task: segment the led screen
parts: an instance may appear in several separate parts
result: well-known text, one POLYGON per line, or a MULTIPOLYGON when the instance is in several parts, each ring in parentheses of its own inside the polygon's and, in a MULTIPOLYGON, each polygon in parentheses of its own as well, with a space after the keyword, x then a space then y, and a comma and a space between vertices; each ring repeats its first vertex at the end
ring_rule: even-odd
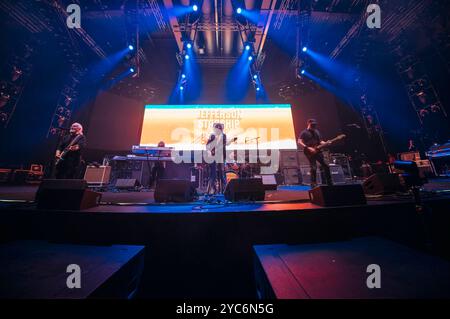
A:
POLYGON ((161 141, 165 142, 166 146, 181 150, 203 150, 212 130, 214 123, 223 123, 224 131, 229 141, 237 136, 237 141, 229 145, 227 149, 296 149, 296 141, 291 110, 291 106, 287 104, 233 105, 215 105, 146 105, 141 134, 140 145, 155 146, 161 141))

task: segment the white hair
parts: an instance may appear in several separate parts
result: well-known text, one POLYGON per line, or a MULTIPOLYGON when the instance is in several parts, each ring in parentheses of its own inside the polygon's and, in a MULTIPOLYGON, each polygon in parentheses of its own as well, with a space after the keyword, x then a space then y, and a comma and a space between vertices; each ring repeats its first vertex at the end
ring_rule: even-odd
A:
POLYGON ((83 126, 79 123, 76 122, 71 125, 72 126, 77 126, 80 133, 82 134, 83 132, 83 126))

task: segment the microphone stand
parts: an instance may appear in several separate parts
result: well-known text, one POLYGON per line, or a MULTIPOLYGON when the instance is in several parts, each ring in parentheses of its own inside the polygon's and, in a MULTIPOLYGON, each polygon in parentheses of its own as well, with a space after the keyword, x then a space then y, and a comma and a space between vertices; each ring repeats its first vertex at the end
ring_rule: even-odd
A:
MULTIPOLYGON (((256 140, 257 161, 256 164, 258 164, 259 158, 259 141, 260 137, 253 138, 249 139, 246 136, 245 140, 245 144, 248 142, 246 141, 251 141, 256 140)), ((254 173, 253 169, 253 165, 250 165, 250 174, 253 178, 254 173)), ((249 159, 250 161, 250 158, 249 159)))

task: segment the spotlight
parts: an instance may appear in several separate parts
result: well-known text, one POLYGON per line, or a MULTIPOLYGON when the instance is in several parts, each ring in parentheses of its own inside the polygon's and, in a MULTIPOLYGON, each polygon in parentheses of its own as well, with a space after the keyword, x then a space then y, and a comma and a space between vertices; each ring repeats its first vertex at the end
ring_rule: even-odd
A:
POLYGON ((252 55, 251 57, 250 55, 248 58, 249 61, 252 61, 253 59, 252 55))
POLYGON ((193 5, 192 9, 193 9, 194 12, 197 12, 198 10, 198 6, 197 5, 193 5))
POLYGON ((260 87, 258 87, 257 86, 256 91, 260 91, 260 87))
POLYGON ((254 77, 253 78, 256 80, 258 77, 256 74, 252 76, 254 77))
POLYGON ((183 74, 180 76, 184 79, 187 77, 185 76, 187 75, 183 74))
POLYGON ((192 48, 192 44, 191 43, 187 43, 186 47, 188 48, 186 49, 191 49, 192 48))
POLYGON ((180 86, 179 88, 181 91, 184 90, 184 86, 180 86))
POLYGON ((131 52, 132 51, 134 50, 134 46, 133 45, 129 45, 128 48, 131 52))
POLYGON ((185 56, 186 61, 187 60, 191 57, 187 54, 185 56))
POLYGON ((236 11, 238 13, 236 14, 241 14, 242 12, 242 8, 238 7, 236 11))
POLYGON ((305 70, 304 69, 302 70, 301 71, 302 76, 304 73, 305 75, 305 70))
POLYGON ((304 52, 305 52, 309 49, 307 47, 303 47, 302 50, 304 52))
POLYGON ((247 44, 245 47, 245 50, 249 51, 251 49, 250 45, 247 44))
POLYGON ((132 74, 133 73, 135 72, 135 69, 132 67, 130 67, 129 70, 132 74))

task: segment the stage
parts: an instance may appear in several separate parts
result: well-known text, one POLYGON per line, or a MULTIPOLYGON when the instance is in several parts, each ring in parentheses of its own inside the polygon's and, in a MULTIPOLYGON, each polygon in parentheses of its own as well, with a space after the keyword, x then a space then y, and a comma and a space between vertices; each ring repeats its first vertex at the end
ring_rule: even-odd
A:
MULTIPOLYGON (((0 18, 4 23, 0 64, 0 279, 0 298, 37 298, 66 299, 112 298, 187 299, 203 298, 256 300, 278 298, 448 298, 450 294, 450 105, 449 30, 446 1, 312 1, 263 0, 189 1, 158 0, 140 1, 50 1, 0 1, 0 18), (383 288, 369 285, 369 265, 381 268, 383 288)), ((283 317, 277 307, 272 315, 283 317)))
MULTIPOLYGON (((205 213, 214 212, 228 213, 245 211, 254 212, 283 211, 294 211, 312 209, 321 209, 321 207, 310 203, 309 193, 310 187, 302 185, 278 185, 276 190, 266 190, 264 201, 254 202, 237 202, 233 203, 226 200, 223 195, 208 197, 200 193, 195 201, 188 203, 155 203, 154 196, 154 189, 148 190, 128 191, 111 189, 100 191, 102 195, 101 204, 97 207, 85 210, 87 212, 165 213, 190 213, 201 212, 205 213)), ((34 208, 33 204, 39 183, 19 186, 7 185, 0 186, 0 207, 20 207, 28 210, 34 208)), ((426 198, 439 198, 450 193, 450 178, 434 178, 422 187, 423 193, 426 198)), ((375 196, 367 196, 370 205, 378 205, 384 203, 390 203, 407 202, 413 199, 407 194, 403 193, 395 195, 375 196)), ((356 184, 361 183, 356 181, 347 184, 356 184)))
POLYGON ((320 207, 306 200, 307 187, 297 186, 288 187, 291 196, 282 199, 283 188, 265 195, 278 196, 276 201, 208 204, 202 201, 174 204, 155 204, 151 198, 152 192, 103 193, 103 205, 82 211, 59 211, 37 210, 34 203, 25 201, 33 199, 36 186, 0 187, 2 201, 0 211, 2 240, 7 241, 19 239, 45 240, 49 242, 106 245, 121 244, 146 246, 144 275, 137 297, 172 298, 190 297, 213 298, 229 297, 256 298, 253 264, 253 246, 265 244, 295 244, 332 242, 367 236, 378 236, 398 242, 418 250, 448 258, 450 216, 447 211, 450 197, 444 190, 447 180, 425 185, 431 191, 433 187, 435 192, 424 193, 424 212, 418 213, 410 196, 387 196, 383 198, 369 199, 367 205, 336 207, 320 207))

